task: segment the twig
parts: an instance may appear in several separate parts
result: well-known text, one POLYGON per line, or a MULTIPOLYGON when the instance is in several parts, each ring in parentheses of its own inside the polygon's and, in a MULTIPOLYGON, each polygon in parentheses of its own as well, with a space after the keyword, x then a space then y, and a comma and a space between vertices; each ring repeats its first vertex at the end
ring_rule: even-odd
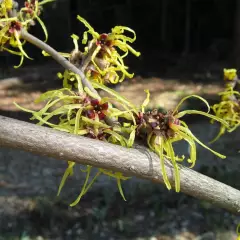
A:
POLYGON ((89 51, 86 56, 84 56, 81 64, 80 69, 84 72, 91 61, 92 60, 92 56, 97 47, 96 44, 95 45, 91 45, 91 47, 89 47, 89 51))
MULTIPOLYGON (((136 149, 129 149, 119 146, 62 132, 52 129, 13 119, 0 116, 0 146, 19 149, 37 154, 67 161, 70 159, 75 162, 111 170, 121 172, 129 176, 135 176, 163 184, 163 180, 158 156, 147 149, 143 147, 136 149)), ((238 215, 240 214, 240 191, 224 184, 185 167, 181 167, 180 171, 181 187, 181 191, 187 194, 197 198, 209 201, 238 215)), ((174 181, 173 166, 166 160, 166 168, 167 174, 172 185, 174 181)))
POLYGON ((69 70, 73 72, 74 73, 78 74, 81 78, 83 86, 89 88, 91 92, 92 92, 98 95, 99 96, 97 92, 92 86, 85 76, 85 75, 82 71, 72 64, 65 58, 62 56, 54 49, 47 44, 42 41, 29 33, 26 30, 22 29, 21 32, 21 38, 34 45, 48 53, 51 57, 55 60, 67 70, 69 70))
MULTIPOLYGON (((28 33, 26 30, 22 29, 21 32, 21 38, 43 50, 46 52, 55 60, 67 70, 69 70, 79 75, 82 81, 83 86, 89 88, 91 92, 100 97, 98 93, 93 87, 86 77, 84 73, 81 69, 79 69, 62 56, 54 49, 47 44, 42 41, 34 36, 28 33)), ((105 120, 108 125, 113 126, 118 125, 118 122, 115 121, 108 117, 105 117, 105 120)), ((89 59, 86 60, 89 61, 89 59)))

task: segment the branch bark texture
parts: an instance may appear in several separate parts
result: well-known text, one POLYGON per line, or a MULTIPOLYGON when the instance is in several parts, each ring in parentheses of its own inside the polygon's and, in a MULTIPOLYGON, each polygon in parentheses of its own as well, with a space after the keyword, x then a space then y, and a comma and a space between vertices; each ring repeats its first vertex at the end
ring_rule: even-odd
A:
MULTIPOLYGON (((147 148, 138 146, 133 149, 129 149, 119 146, 62 132, 52 129, 21 121, 1 116, 0 117, 0 147, 14 148, 34 153, 35 154, 51 157, 66 161, 70 159, 77 163, 84 164, 111 170, 122 172, 128 176, 135 176, 163 184, 163 180, 158 156, 154 153, 149 151, 147 148)), ((189 195, 199 199, 206 200, 240 216, 240 191, 185 167, 181 167, 180 171, 181 187, 181 191, 189 195)), ((174 186, 174 180, 173 167, 170 162, 166 161, 166 169, 171 185, 174 186)))
POLYGON ((67 59, 62 56, 54 49, 47 44, 42 41, 34 36, 28 33, 26 30, 22 29, 21 32, 21 37, 25 40, 43 50, 49 54, 52 58, 66 69, 71 71, 77 74, 81 77, 81 79, 83 86, 88 88, 94 93, 99 96, 97 92, 92 86, 91 84, 87 79, 85 75, 82 70, 79 69, 68 61, 67 59))

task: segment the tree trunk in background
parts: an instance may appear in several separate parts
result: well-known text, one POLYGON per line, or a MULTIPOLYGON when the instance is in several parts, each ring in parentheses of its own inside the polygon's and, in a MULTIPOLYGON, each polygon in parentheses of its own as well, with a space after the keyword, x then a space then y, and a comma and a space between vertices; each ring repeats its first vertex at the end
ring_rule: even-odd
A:
POLYGON ((237 69, 240 70, 240 1, 238 0, 236 0, 236 4, 235 19, 235 26, 234 43, 233 55, 234 57, 234 64, 237 69))
POLYGON ((184 46, 183 55, 187 55, 189 53, 190 49, 190 41, 191 25, 191 0, 186 0, 185 13, 185 35, 184 46))

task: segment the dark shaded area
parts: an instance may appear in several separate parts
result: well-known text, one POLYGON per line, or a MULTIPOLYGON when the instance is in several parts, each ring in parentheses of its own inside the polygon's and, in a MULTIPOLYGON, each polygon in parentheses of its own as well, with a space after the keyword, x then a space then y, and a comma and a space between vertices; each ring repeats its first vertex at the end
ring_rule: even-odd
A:
POLYGON ((31 119, 30 118, 33 116, 31 114, 21 111, 8 111, 0 110, 0 115, 12 118, 19 120, 30 122, 33 122, 29 120, 31 119))
MULTIPOLYGON (((56 2, 45 5, 42 19, 45 23, 49 32, 49 39, 48 43, 60 51, 65 51, 70 52, 73 46, 70 36, 73 32, 81 37, 86 28, 76 18, 78 13, 87 20, 94 28, 98 32, 109 32, 111 28, 117 25, 125 25, 135 30, 137 34, 137 41, 132 45, 143 54, 138 58, 131 56, 126 59, 127 63, 135 73, 144 76, 192 76, 197 72, 205 72, 212 71, 213 63, 222 63, 226 68, 234 65, 233 53, 234 53, 233 45, 235 24, 235 14, 236 0, 224 0, 220 1, 212 0, 188 0, 180 1, 176 0, 142 1, 127 0, 123 1, 105 1, 89 0, 85 1, 81 0, 77 1, 73 0, 56 0, 56 2)), ((35 61, 26 60, 23 66, 39 63, 46 62, 46 58, 42 57, 40 51, 27 43, 26 50, 35 61)), ((0 58, 2 68, 6 70, 10 66, 17 63, 19 58, 5 55, 0 58)), ((31 29, 31 33, 43 39, 43 32, 38 23, 36 26, 31 29)), ((222 67, 215 67, 215 70, 220 74, 222 70, 222 67)))

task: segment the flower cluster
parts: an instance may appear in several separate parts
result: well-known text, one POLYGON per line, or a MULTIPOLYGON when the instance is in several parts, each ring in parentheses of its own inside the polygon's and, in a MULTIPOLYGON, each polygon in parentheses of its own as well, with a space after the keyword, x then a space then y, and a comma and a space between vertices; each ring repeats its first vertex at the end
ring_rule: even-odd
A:
MULTIPOLYGON (((130 125, 123 124, 115 127, 108 125, 104 118, 108 117, 115 117, 116 121, 120 116, 122 119, 127 118, 126 120, 133 118, 133 116, 130 110, 126 111, 121 111, 113 107, 111 103, 112 99, 107 97, 99 100, 91 97, 81 88, 81 83, 77 91, 73 91, 68 88, 64 88, 57 90, 48 91, 35 100, 36 103, 47 101, 46 105, 40 111, 32 111, 21 107, 15 103, 16 106, 21 109, 32 114, 31 120, 37 120, 39 125, 46 125, 54 129, 78 135, 112 143, 127 147, 131 147, 134 141, 135 135, 135 128, 130 125), (122 131, 126 132, 123 137, 122 131)), ((87 174, 86 181, 79 196, 75 202, 70 205, 73 206, 79 202, 81 198, 87 191, 100 174, 104 174, 116 178, 119 190, 123 198, 125 199, 121 186, 120 181, 128 179, 120 173, 116 173, 100 168, 98 174, 94 177, 92 182, 88 183, 90 172, 92 168, 91 166, 87 166, 87 174)), ((60 192, 68 176, 73 174, 73 168, 75 163, 71 161, 68 161, 68 166, 62 179, 59 189, 60 192)), ((128 110, 128 105, 120 100, 117 101, 128 110)), ((80 83, 80 79, 78 77, 79 83, 80 83)))
POLYGON ((186 123, 180 120, 180 118, 187 114, 200 114, 220 122, 225 126, 227 125, 225 121, 218 118, 206 112, 199 111, 195 110, 186 110, 181 112, 177 112, 179 108, 184 101, 190 97, 195 97, 201 100, 206 103, 209 111, 210 107, 206 101, 202 98, 196 95, 192 95, 182 99, 175 109, 176 110, 165 112, 159 112, 156 108, 152 111, 146 113, 142 112, 138 113, 136 122, 137 121, 138 126, 137 129, 137 135, 141 134, 141 129, 146 135, 147 143, 150 149, 158 154, 160 161, 163 178, 167 188, 170 190, 171 186, 166 173, 164 161, 167 159, 171 161, 174 167, 175 175, 175 188, 176 192, 180 192, 180 176, 178 162, 182 162, 185 158, 185 156, 178 157, 174 152, 173 143, 178 141, 183 140, 187 141, 190 146, 190 156, 188 161, 191 165, 190 168, 194 167, 196 160, 196 142, 216 155, 222 158, 226 157, 214 151, 205 145, 195 137, 188 127, 186 123))
MULTIPOLYGON (((74 50, 70 53, 59 53, 64 56, 68 57, 69 61, 79 68, 84 72, 88 79, 93 80, 97 82, 102 84, 109 83, 115 84, 123 81, 126 77, 131 78, 135 75, 131 74, 127 71, 128 67, 124 63, 124 58, 128 55, 129 51, 136 56, 140 56, 140 52, 135 51, 128 43, 132 43, 136 40, 136 36, 135 32, 131 29, 127 27, 123 26, 117 26, 112 29, 111 33, 104 33, 100 34, 94 31, 94 30, 86 20, 79 16, 76 18, 83 23, 89 30, 84 32, 83 37, 82 43, 87 45, 83 53, 79 49, 78 43, 79 37, 74 34, 72 36, 74 44, 74 50), (129 32, 133 34, 132 38, 123 34, 125 31, 129 32), (92 35, 92 40, 88 41, 88 34, 92 35), (122 51, 125 54, 121 55, 118 50, 122 51)), ((44 56, 48 56, 47 52, 43 52, 44 56)))
POLYGON ((21 57, 20 64, 16 68, 21 66, 25 57, 31 59, 24 50, 22 46, 26 43, 21 40, 21 31, 23 30, 27 31, 31 26, 35 24, 35 21, 38 21, 42 27, 46 37, 46 41, 48 36, 46 28, 39 16, 42 9, 42 5, 53 0, 44 0, 40 2, 37 0, 29 0, 25 1, 24 6, 18 10, 18 5, 15 1, 11 0, 2 0, 0 3, 0 51, 7 51, 12 54, 17 55, 21 57))
POLYGON ((117 26, 112 29, 111 33, 107 33, 99 34, 92 28, 86 20, 79 16, 78 15, 78 19, 88 28, 88 31, 84 32, 83 37, 82 43, 88 45, 85 49, 84 55, 86 55, 90 52, 92 57, 91 58, 91 62, 88 66, 86 70, 88 76, 97 81, 101 83, 107 82, 114 83, 122 82, 126 78, 124 77, 132 78, 134 74, 130 74, 127 70, 127 68, 124 64, 123 59, 127 56, 129 51, 135 55, 139 57, 140 53, 134 50, 128 43, 132 43, 136 40, 136 36, 134 31, 127 27, 121 26, 117 26), (133 34, 133 37, 129 37, 123 34, 126 30, 127 31, 133 34), (88 34, 92 34, 91 35, 93 39, 88 42, 88 34), (118 54, 117 48, 121 50, 124 54, 122 55, 118 54))
MULTIPOLYGON (((185 140, 189 143, 191 151, 188 161, 193 168, 196 161, 196 142, 222 158, 226 157, 209 148, 199 141, 192 133, 185 122, 180 120, 185 114, 198 114, 203 115, 221 123, 224 127, 228 127, 226 122, 218 117, 209 114, 210 107, 205 99, 195 95, 193 95, 183 98, 173 111, 169 111, 165 113, 155 110, 148 112, 144 112, 150 100, 150 94, 148 90, 145 91, 147 95, 145 100, 141 106, 137 107, 119 94, 105 85, 107 83, 115 83, 123 81, 127 77, 134 76, 128 72, 123 60, 127 55, 129 51, 138 57, 140 53, 136 52, 129 44, 135 41, 136 37, 134 31, 129 28, 121 26, 117 26, 112 29, 111 33, 105 34, 99 34, 82 18, 78 15, 78 19, 89 29, 83 33, 82 43, 86 45, 84 53, 80 51, 78 44, 79 37, 73 34, 74 50, 70 53, 58 53, 67 58, 76 67, 80 69, 85 74, 87 83, 91 84, 94 91, 90 91, 79 75, 67 69, 62 73, 58 73, 58 77, 62 80, 64 88, 43 93, 35 102, 39 102, 46 101, 46 105, 38 111, 33 111, 22 108, 16 104, 19 108, 32 114, 31 120, 37 120, 39 125, 46 125, 55 129, 73 134, 120 145, 124 147, 132 147, 136 137, 144 137, 149 148, 158 154, 164 181, 168 189, 172 188, 165 169, 165 165, 166 161, 171 161, 174 167, 175 179, 175 191, 180 192, 180 176, 179 165, 185 158, 184 156, 180 157, 176 155, 173 147, 173 143, 181 140, 185 140), (190 97, 200 98, 208 107, 208 112, 193 110, 178 111, 182 103, 190 97), (96 90, 101 90, 105 92, 107 96, 102 98, 97 94, 96 90), (133 38, 122 34, 126 31, 132 32, 133 38), (92 40, 88 40, 88 33, 92 36, 92 40), (120 50, 125 54, 121 55, 117 50, 120 50)), ((124 200, 125 199, 121 185, 121 180, 129 179, 121 173, 99 168, 97 173, 90 182, 90 174, 93 166, 87 166, 86 170, 81 170, 86 173, 86 178, 80 194, 71 206, 76 205, 87 192, 97 178, 102 174, 104 174, 116 179, 119 191, 124 200)), ((27 23, 35 17, 39 21, 38 15, 39 13, 39 2, 30 0, 25 3, 25 7, 19 13, 21 24, 27 23)), ((64 174, 60 184, 58 194, 59 194, 69 176, 73 175, 74 162, 68 160, 68 166, 64 174)), ((48 56, 46 52, 43 52, 44 56, 48 56)))
MULTIPOLYGON (((240 93, 236 90, 234 89, 236 88, 239 81, 237 74, 237 70, 235 69, 224 69, 224 74, 225 86, 224 91, 219 93, 221 100, 219 103, 213 105, 212 108, 213 111, 216 116, 224 120, 228 123, 228 127, 224 126, 226 125, 221 124, 220 130, 218 134, 212 141, 213 142, 215 141, 222 135, 227 131, 230 132, 234 131, 239 125, 240 127, 240 101, 239 97, 240 93)), ((211 123, 215 122, 212 118, 211 123)))

